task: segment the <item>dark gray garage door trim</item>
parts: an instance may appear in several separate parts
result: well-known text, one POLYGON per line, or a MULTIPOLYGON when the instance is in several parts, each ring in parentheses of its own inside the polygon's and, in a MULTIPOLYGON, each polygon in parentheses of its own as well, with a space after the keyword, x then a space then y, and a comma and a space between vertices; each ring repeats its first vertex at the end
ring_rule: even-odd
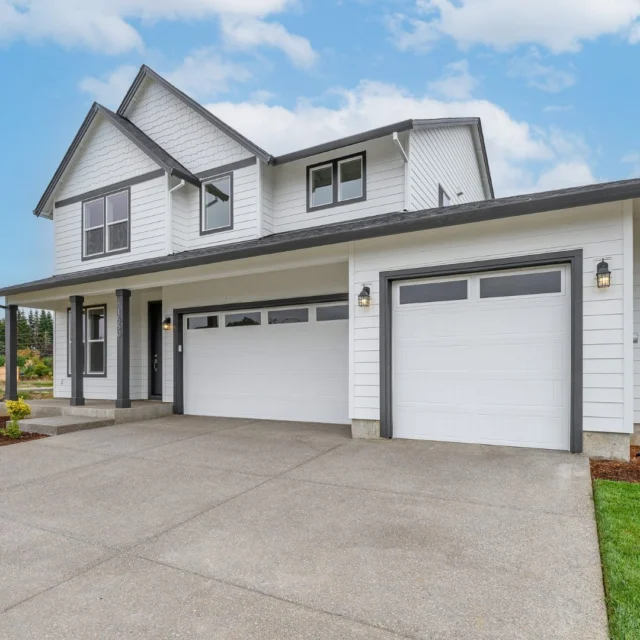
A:
POLYGON ((392 355, 392 286, 394 282, 429 277, 439 277, 470 274, 481 272, 563 264, 569 264, 571 275, 571 424, 570 451, 581 454, 583 445, 583 254, 581 248, 575 250, 481 261, 384 272, 380 272, 380 397, 381 437, 393 438, 392 390, 393 386, 392 355))
MULTIPOLYGON (((191 314, 209 313, 270 308, 285 306, 292 306, 344 302, 349 300, 349 293, 334 293, 303 297, 263 300, 220 305, 180 308, 173 310, 173 325, 174 329, 173 352, 174 396, 173 410, 175 414, 183 415, 184 411, 184 316, 191 314)), ((216 366, 214 361, 211 366, 216 366)))

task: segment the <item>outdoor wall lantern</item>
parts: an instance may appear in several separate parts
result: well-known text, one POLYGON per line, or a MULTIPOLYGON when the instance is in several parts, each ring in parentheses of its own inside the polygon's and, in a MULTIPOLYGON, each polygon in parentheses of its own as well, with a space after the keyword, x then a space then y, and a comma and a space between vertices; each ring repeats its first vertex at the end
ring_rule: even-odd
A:
POLYGON ((168 331, 172 330, 172 321, 171 319, 168 315, 163 322, 162 326, 163 330, 168 331))
POLYGON ((611 284, 611 272, 609 269, 608 263, 604 259, 599 263, 598 263, 596 272, 597 286, 599 288, 608 288, 611 284))
POLYGON ((361 307, 370 307, 371 301, 370 288, 364 284, 362 290, 358 297, 358 305, 361 307))

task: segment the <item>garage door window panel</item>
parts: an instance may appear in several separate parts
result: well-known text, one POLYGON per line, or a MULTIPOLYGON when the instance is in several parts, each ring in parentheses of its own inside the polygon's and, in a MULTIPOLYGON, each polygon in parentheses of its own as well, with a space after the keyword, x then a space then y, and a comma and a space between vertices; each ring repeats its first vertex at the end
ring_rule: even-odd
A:
POLYGON ((468 299, 468 280, 456 280, 454 281, 435 282, 406 285, 400 287, 399 296, 399 305, 430 303, 460 301, 468 299))
POLYGON ((309 312, 308 308, 300 308, 296 309, 274 310, 268 312, 268 325, 283 324, 305 323, 309 321, 309 312))
POLYGON ((225 327, 255 326, 261 325, 261 312, 245 312, 230 314, 225 315, 225 327))
POLYGON ((317 307, 316 312, 316 321, 318 322, 342 320, 349 320, 349 306, 345 304, 343 305, 334 305, 321 307, 317 307))
POLYGON ((507 297, 552 294, 562 293, 562 272, 558 271, 540 272, 487 277, 480 278, 480 299, 507 297))
POLYGON ((187 330, 196 330, 218 328, 218 316, 211 315, 209 316, 204 316, 192 317, 187 319, 187 330))

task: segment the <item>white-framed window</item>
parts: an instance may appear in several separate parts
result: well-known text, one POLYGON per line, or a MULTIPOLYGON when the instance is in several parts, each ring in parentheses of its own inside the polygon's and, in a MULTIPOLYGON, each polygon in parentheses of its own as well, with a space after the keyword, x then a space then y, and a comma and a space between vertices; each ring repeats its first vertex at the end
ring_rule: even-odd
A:
POLYGON ((352 202, 366 200, 366 155, 364 151, 350 156, 335 159, 331 161, 307 167, 307 211, 337 206, 352 202))
POLYGON ((82 206, 83 246, 83 258, 88 259, 128 251, 130 247, 130 191, 128 189, 83 202, 82 206))
POLYGON ((233 173, 227 173, 212 178, 203 183, 201 200, 202 204, 201 221, 201 235, 231 229, 233 228, 233 173))
MULTIPOLYGON (((84 354, 84 366, 83 375, 88 376, 102 376, 106 375, 107 354, 106 349, 107 338, 106 317, 106 305, 84 307, 82 323, 84 354)), ((67 374, 71 376, 71 314, 69 309, 67 315, 68 347, 68 356, 67 361, 68 369, 67 374)))

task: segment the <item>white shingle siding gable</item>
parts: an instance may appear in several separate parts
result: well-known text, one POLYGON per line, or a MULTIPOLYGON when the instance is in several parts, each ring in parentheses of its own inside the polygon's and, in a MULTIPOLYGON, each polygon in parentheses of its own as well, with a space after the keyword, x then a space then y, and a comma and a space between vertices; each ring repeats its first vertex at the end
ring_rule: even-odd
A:
POLYGON ((390 136, 318 155, 275 167, 275 205, 274 220, 276 233, 355 219, 378 214, 383 214, 403 210, 405 202, 405 162, 390 136), (358 153, 366 150, 366 182, 367 200, 355 203, 342 205, 331 208, 307 212, 307 166, 358 153))
POLYGON ((220 130, 157 82, 148 78, 139 90, 135 100, 126 113, 128 119, 151 138, 173 157, 195 174, 220 166, 252 157, 252 153, 220 130))
POLYGON ((418 129, 411 131, 411 160, 410 164, 411 210, 417 210, 438 207, 438 185, 441 184, 453 204, 477 201, 485 199, 481 176, 471 128, 466 126, 432 129, 418 129), (462 196, 456 195, 462 190, 462 196))
POLYGON ((256 178, 257 164, 233 171, 233 229, 200 236, 200 194, 199 189, 188 184, 174 195, 173 208, 173 217, 174 239, 178 238, 178 242, 174 246, 174 251, 178 251, 181 245, 186 250, 209 246, 253 239, 257 237, 257 182, 256 178))
POLYGON ((115 127, 99 115, 98 115, 84 141, 67 170, 55 194, 56 201, 66 199, 159 169, 158 165, 115 127))
POLYGON ((54 211, 55 265, 55 273, 60 274, 90 269, 166 255, 166 176, 161 177, 131 186, 131 251, 110 257, 108 256, 82 261, 82 203, 76 203, 58 208, 54 211))
POLYGON ((584 431, 629 432, 624 420, 624 389, 623 284, 624 280, 623 203, 610 204, 536 214, 513 218, 400 235, 388 238, 354 242, 351 291, 357 293, 364 282, 371 287, 372 307, 363 309, 354 304, 355 315, 354 356, 354 401, 353 418, 378 420, 380 403, 379 371, 379 272, 443 264, 450 264, 558 251, 579 248, 583 249, 584 267, 583 283, 573 283, 583 287, 584 325, 584 403, 584 431), (597 289, 595 281, 595 266, 602 256, 608 257, 614 270, 613 283, 609 289, 597 289))

